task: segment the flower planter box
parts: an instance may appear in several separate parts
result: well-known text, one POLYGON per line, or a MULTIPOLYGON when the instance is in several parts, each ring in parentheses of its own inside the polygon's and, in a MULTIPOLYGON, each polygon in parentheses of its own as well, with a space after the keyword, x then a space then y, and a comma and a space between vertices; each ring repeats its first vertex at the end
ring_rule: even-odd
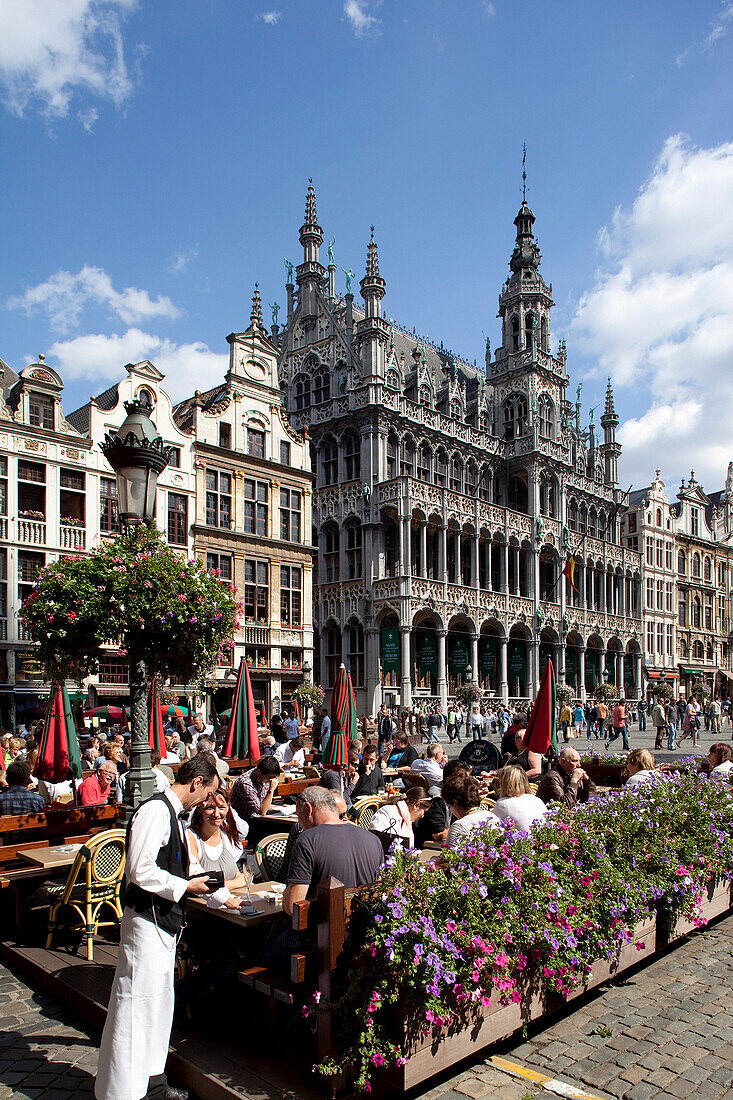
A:
POLYGON ((584 764, 583 766, 589 777, 596 785, 617 788, 621 788, 623 784, 621 776, 624 769, 624 765, 603 762, 601 757, 597 763, 595 762, 584 764))
MULTIPOLYGON (((707 922, 728 911, 731 907, 733 899, 731 883, 726 880, 712 880, 708 883, 707 894, 703 898, 701 909, 701 914, 707 922)), ((672 943, 700 927, 692 921, 669 910, 662 910, 658 923, 657 949, 662 949, 672 943)))
POLYGON ((406 1091, 483 1049, 509 1037, 529 1023, 553 1012, 655 953, 657 937, 657 918, 653 917, 635 927, 633 941, 622 948, 617 960, 596 960, 585 984, 567 997, 545 993, 531 975, 521 989, 522 1001, 505 1006, 494 1004, 467 1010, 461 1021, 441 1031, 431 1031, 426 1035, 419 1034, 421 1020, 417 1017, 396 1019, 394 1039, 401 1046, 406 1060, 404 1066, 391 1068, 379 1075, 379 1082, 394 1090, 406 1091))

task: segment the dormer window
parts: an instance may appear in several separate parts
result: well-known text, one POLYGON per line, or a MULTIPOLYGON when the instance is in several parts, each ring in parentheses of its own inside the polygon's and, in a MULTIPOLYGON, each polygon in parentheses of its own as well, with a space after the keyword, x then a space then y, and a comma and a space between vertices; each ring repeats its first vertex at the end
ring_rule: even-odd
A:
POLYGON ((38 393, 32 392, 29 395, 29 423, 31 426, 54 430, 54 400, 50 396, 38 393))

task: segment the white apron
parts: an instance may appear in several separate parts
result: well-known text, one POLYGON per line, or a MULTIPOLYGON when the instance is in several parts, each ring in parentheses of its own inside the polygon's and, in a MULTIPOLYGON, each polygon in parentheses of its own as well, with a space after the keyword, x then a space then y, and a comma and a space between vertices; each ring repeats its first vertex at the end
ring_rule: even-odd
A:
POLYGON ((96 1100, 139 1100, 147 1094, 149 1078, 165 1073, 174 1008, 174 973, 176 937, 158 929, 154 923, 126 908, 121 923, 119 952, 109 1003, 108 1013, 101 1041, 95 1091, 96 1100))

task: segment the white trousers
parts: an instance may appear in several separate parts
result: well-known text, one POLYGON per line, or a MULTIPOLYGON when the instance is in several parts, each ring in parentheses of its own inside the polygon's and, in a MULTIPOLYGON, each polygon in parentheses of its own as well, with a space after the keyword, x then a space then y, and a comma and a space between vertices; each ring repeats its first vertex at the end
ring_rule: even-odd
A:
POLYGON ((164 1073, 167 1058, 174 1007, 174 972, 176 938, 157 928, 155 924, 126 908, 121 922, 119 951, 106 1021, 101 1041, 95 1092, 96 1100, 140 1100, 147 1092, 149 1078, 164 1073))

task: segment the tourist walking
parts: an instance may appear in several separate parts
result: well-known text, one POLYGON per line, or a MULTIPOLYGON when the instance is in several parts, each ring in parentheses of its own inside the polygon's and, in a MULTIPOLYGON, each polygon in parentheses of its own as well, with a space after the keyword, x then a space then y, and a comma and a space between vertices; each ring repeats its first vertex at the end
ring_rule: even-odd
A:
POLYGON ((647 714, 648 706, 647 701, 643 698, 641 698, 637 705, 638 727, 640 731, 646 731, 647 723, 647 714))
POLYGON ((627 718, 625 708, 626 699, 621 699, 613 709, 612 718, 613 735, 603 742, 606 749, 621 735, 623 739, 622 743, 624 751, 629 749, 627 718))
POLYGON ((661 699, 658 699, 652 709, 651 720, 655 730, 655 742, 654 749, 658 750, 662 748, 662 740, 664 735, 667 730, 667 717, 665 705, 661 699))

